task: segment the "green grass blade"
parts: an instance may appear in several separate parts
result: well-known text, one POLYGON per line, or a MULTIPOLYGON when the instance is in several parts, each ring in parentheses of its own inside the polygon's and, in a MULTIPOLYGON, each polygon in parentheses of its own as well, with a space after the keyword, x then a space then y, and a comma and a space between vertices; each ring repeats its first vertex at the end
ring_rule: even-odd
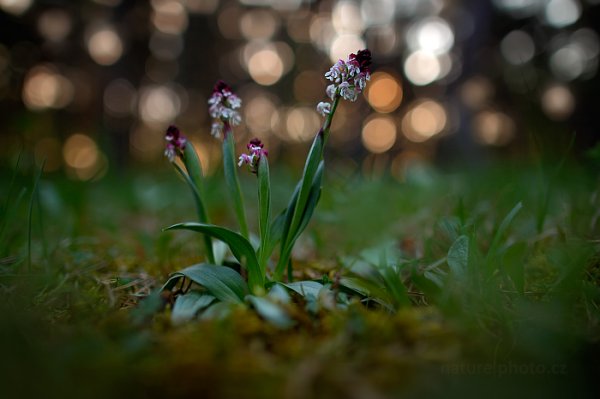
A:
POLYGON ((233 202, 234 209, 238 222, 242 236, 248 239, 249 235, 242 193, 237 172, 237 166, 235 156, 235 145, 232 131, 229 128, 229 132, 225 136, 222 147, 223 151, 223 156, 224 174, 230 197, 233 202))
POLYGON ((202 286, 212 295, 223 302, 236 303, 243 303, 244 299, 248 293, 248 287, 240 274, 233 270, 227 267, 220 266, 203 263, 191 266, 177 272, 173 273, 162 289, 171 289, 181 277, 185 277, 202 286))
POLYGON ((487 254, 486 257, 486 263, 488 263, 491 259, 497 255, 498 248, 500 245, 500 241, 504 235, 509 226, 519 211, 523 207, 522 202, 518 202, 507 215, 502 221, 495 233, 487 254))
POLYGON ((266 266, 269 255, 266 246, 269 241, 270 231, 270 224, 269 220, 270 216, 271 198, 269 167, 268 159, 266 157, 262 157, 259 162, 258 169, 258 188, 259 210, 259 218, 260 244, 258 257, 261 270, 266 270, 266 266))
POLYGON ((44 159, 37 175, 35 179, 30 199, 28 211, 28 271, 31 272, 32 268, 32 257, 31 250, 32 238, 32 234, 33 206, 36 196, 38 192, 38 188, 39 182, 43 173, 44 167, 47 160, 44 159))
MULTIPOLYGON (((204 223, 209 223, 207 214, 200 193, 198 185, 194 183, 190 175, 186 174, 176 163, 172 163, 173 166, 186 182, 190 188, 192 192, 196 206, 198 215, 199 222, 204 223)), ((209 235, 204 235, 204 243, 207 256, 209 263, 216 263, 211 239, 209 235)), ((186 150, 188 147, 186 145, 186 150)))
POLYGON ((249 241, 241 235, 228 229, 218 226, 199 223, 181 223, 169 227, 163 230, 189 230, 207 234, 224 242, 229 246, 233 254, 243 267, 244 265, 248 271, 249 282, 252 292, 258 287, 264 287, 264 270, 261 269, 253 247, 249 241))

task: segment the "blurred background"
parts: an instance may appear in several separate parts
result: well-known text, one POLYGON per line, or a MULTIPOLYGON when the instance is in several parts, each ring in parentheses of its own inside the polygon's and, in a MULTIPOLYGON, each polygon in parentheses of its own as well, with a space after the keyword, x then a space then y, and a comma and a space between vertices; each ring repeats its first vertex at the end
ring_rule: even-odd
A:
POLYGON ((575 154, 582 154, 598 142, 598 80, 599 40, 600 0, 324 0, 90 0, 77 2, 54 0, 0 0, 0 160, 13 162, 19 152, 29 153, 38 165, 45 159, 45 173, 63 173, 75 180, 99 179, 108 172, 164 165, 164 130, 174 122, 195 142, 207 173, 213 173, 220 164, 220 143, 211 136, 207 100, 216 79, 225 79, 243 99, 243 123, 235 132, 241 148, 252 136, 266 141, 272 161, 282 161, 294 166, 302 164, 306 147, 323 121, 314 108, 325 96, 325 72, 338 59, 367 46, 373 53, 372 79, 363 97, 355 103, 344 102, 337 112, 329 148, 331 159, 366 174, 389 173, 402 180, 406 166, 416 162, 446 165, 458 162, 476 166, 498 159, 527 159, 538 150, 562 153, 575 136, 575 154))

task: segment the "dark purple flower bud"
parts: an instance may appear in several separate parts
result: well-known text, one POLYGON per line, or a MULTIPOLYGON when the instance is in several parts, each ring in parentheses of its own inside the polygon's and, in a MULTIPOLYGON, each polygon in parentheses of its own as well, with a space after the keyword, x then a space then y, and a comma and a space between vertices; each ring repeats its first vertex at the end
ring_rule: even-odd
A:
POLYGON ((369 68, 372 63, 371 54, 370 50, 366 49, 363 50, 359 50, 355 55, 354 53, 350 54, 349 58, 352 60, 356 60, 358 64, 361 71, 366 73, 371 71, 370 70, 369 68))
POLYGON ((238 166, 240 166, 245 163, 245 164, 249 165, 251 172, 255 174, 258 172, 258 164, 261 158, 268 156, 268 151, 263 149, 264 145, 258 138, 254 138, 247 144, 248 154, 243 154, 239 157, 238 166))
POLYGON ((222 80, 218 80, 214 86, 213 90, 213 94, 218 93, 224 96, 228 96, 232 91, 231 87, 225 82, 222 80))
POLYGON ((167 130, 165 135, 165 139, 167 142, 165 151, 165 155, 169 160, 170 162, 174 162, 177 155, 182 155, 184 150, 187 143, 187 139, 180 131, 176 126, 170 125, 167 130))

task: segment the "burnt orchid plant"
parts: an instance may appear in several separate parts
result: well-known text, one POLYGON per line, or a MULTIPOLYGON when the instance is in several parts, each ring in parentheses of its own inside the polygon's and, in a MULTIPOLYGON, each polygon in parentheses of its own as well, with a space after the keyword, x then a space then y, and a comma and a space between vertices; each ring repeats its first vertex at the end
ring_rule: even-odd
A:
POLYGON ((371 54, 369 50, 362 50, 334 64, 324 76, 331 82, 325 91, 329 100, 317 104, 317 111, 324 116, 324 122, 314 139, 307 156, 302 176, 285 209, 272 218, 268 152, 259 139, 253 139, 247 145, 247 152, 235 157, 234 127, 242 122, 239 110, 243 102, 224 81, 217 82, 209 101, 209 112, 213 120, 211 133, 222 140, 223 167, 226 186, 238 223, 239 231, 211 224, 204 200, 205 192, 201 163, 193 146, 175 126, 170 126, 166 133, 166 156, 191 189, 197 208, 198 221, 175 224, 164 230, 191 230, 202 234, 205 246, 206 262, 188 267, 171 275, 162 290, 175 294, 172 312, 173 319, 178 321, 227 310, 231 304, 249 303, 266 319, 282 327, 294 324, 285 311, 285 303, 290 301, 290 293, 301 295, 314 307, 329 287, 322 281, 292 281, 291 253, 297 240, 308 224, 320 197, 324 168, 324 151, 330 132, 332 121, 340 100, 356 101, 370 77, 371 54), (250 237, 243 198, 238 176, 238 168, 246 166, 257 177, 258 197, 258 246, 253 245, 250 237), (239 265, 240 273, 228 263, 216 258, 212 240, 218 240, 226 244, 239 265), (278 247, 278 256, 272 256, 278 247), (183 167, 176 163, 179 158, 183 167))

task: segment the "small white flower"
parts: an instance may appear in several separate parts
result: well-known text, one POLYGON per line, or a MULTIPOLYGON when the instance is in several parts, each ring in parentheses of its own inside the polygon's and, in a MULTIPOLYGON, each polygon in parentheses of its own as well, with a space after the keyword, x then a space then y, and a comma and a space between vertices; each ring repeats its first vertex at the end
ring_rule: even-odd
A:
POLYGON ((326 93, 329 98, 333 100, 334 99, 336 94, 337 88, 335 84, 330 84, 326 89, 326 93))
POLYGON ((227 99, 229 104, 232 109, 237 109, 241 107, 241 99, 234 94, 230 94, 227 99))
POLYGON ((223 124, 224 123, 219 120, 212 123, 211 128, 211 135, 215 137, 216 138, 220 138, 222 134, 223 124))
POLYGON ((347 82, 343 82, 339 85, 340 89, 340 94, 343 98, 352 102, 356 100, 358 94, 355 87, 347 82))
POLYGON ((327 102, 319 102, 319 103, 317 106, 317 110, 321 115, 325 116, 330 114, 331 110, 331 104, 327 102))

